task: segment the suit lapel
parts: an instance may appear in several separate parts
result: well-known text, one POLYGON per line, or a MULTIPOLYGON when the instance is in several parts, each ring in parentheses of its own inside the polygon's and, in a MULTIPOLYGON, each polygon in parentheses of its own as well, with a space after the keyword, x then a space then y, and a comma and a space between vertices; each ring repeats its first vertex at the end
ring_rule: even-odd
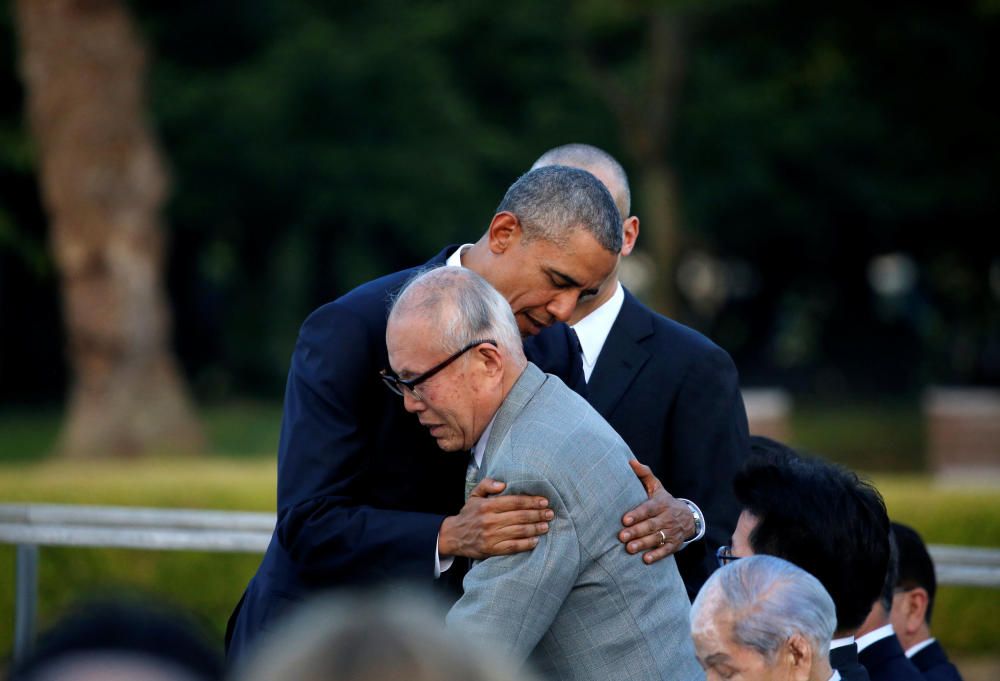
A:
POLYGON ((650 358, 650 354, 639 342, 655 333, 648 314, 626 289, 624 303, 603 347, 588 385, 587 399, 601 415, 607 419, 638 373, 650 358))
POLYGON ((482 478, 483 472, 487 470, 492 456, 509 431, 517 417, 546 380, 546 375, 533 364, 529 362, 524 371, 514 385, 497 412, 480 467, 479 477, 482 478))

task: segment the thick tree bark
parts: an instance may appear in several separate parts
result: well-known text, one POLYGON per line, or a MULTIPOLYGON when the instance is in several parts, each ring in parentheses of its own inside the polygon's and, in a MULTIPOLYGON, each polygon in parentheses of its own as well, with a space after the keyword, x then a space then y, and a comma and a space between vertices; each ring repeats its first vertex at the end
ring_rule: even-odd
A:
POLYGON ((164 239, 158 217, 167 191, 167 175, 144 112, 145 50, 122 0, 18 0, 16 7, 20 37, 22 78, 26 87, 29 123, 38 146, 42 198, 50 221, 51 247, 60 276, 68 355, 74 378, 69 395, 67 415, 58 448, 66 456, 133 456, 154 451, 175 453, 200 449, 201 432, 169 344, 171 323, 163 285, 164 239))

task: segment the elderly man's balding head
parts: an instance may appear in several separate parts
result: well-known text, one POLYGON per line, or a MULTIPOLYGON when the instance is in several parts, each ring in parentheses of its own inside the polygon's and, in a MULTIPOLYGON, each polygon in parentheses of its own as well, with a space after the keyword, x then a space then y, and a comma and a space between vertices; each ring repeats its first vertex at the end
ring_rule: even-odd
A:
POLYGON ((798 681, 826 681, 832 673, 827 656, 836 621, 833 601, 818 580, 803 570, 780 558, 760 555, 738 560, 716 571, 703 586, 692 606, 691 627, 697 655, 709 679, 729 676, 736 670, 748 681, 776 678, 786 678, 798 681))
POLYGON ((405 409, 415 414, 445 451, 469 450, 476 442, 526 365, 518 328, 509 304, 488 282, 471 270, 455 267, 443 267, 424 272, 413 279, 396 298, 389 315, 386 338, 391 373, 385 376, 386 383, 403 397, 405 409))

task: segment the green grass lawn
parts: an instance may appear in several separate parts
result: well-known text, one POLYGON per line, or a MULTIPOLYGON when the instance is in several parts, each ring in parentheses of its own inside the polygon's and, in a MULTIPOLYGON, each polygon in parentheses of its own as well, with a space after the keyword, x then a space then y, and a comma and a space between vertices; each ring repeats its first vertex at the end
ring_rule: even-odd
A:
MULTIPOLYGON (((58 461, 44 456, 57 434, 57 413, 0 412, 0 502, 36 502, 272 511, 275 505, 275 452, 280 420, 280 406, 249 403, 206 409, 204 419, 213 454, 199 458, 159 458, 137 461, 58 461)), ((153 594, 197 614, 221 642, 226 619, 260 559, 255 555, 178 552, 45 548, 41 549, 39 617, 42 627, 52 622, 65 607, 78 599, 99 594, 138 591, 153 594)), ((922 474, 876 473, 873 480, 885 496, 891 517, 916 527, 928 542, 1000 547, 1000 488, 939 486, 922 474)), ((1000 637, 1000 589, 942 587, 935 611, 936 632, 953 653, 978 655, 993 652, 1000 637)), ((13 547, 0 547, 0 616, 8 621, 0 626, 0 651, 9 650, 12 634, 9 624, 13 605, 13 547)), ((872 432, 893 432, 866 409, 857 410, 841 429, 848 444, 876 437, 872 432)), ((811 433, 838 432, 833 426, 815 426, 811 433)), ((906 409, 897 414, 899 424, 908 422, 906 409)), ((841 444, 836 458, 841 458, 851 447, 841 444)), ((826 417, 816 415, 813 422, 822 423, 826 417)), ((829 451, 829 447, 811 447, 817 451, 829 451)))

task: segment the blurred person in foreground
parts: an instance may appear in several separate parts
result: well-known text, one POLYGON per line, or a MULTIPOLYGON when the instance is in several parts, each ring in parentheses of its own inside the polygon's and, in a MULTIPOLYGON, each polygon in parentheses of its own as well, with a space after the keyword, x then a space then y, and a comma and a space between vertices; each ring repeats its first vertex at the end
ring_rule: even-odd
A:
POLYGON ((793 564, 772 556, 753 556, 725 566, 711 575, 692 605, 691 630, 698 660, 706 672, 707 680, 738 678, 744 681, 839 681, 841 675, 831 667, 828 657, 829 644, 836 625, 835 607, 832 600, 818 580, 793 564))
POLYGON ((890 559, 881 594, 873 606, 868 616, 856 634, 859 661, 866 668, 872 681, 923 681, 922 675, 906 656, 891 622, 890 617, 898 571, 898 553, 894 536, 890 528, 890 559))
MULTIPOLYGON (((544 497, 526 495, 493 496, 505 489, 504 482, 485 478, 462 504, 466 461, 439 451, 431 437, 403 408, 400 400, 382 386, 377 373, 388 365, 384 338, 389 300, 417 270, 411 269, 376 279, 315 310, 302 325, 289 370, 278 456, 277 525, 264 557, 230 618, 226 634, 227 656, 233 660, 292 605, 321 589, 402 580, 447 591, 454 600, 464 560, 531 550, 546 531, 552 514, 544 497)), ((551 167, 528 172, 509 188, 485 232, 477 243, 444 250, 426 264, 464 266, 486 278, 507 299, 522 335, 532 336, 548 326, 557 326, 546 341, 561 347, 548 353, 547 369, 574 383, 580 357, 565 325, 580 297, 595 294, 613 268, 621 248, 621 217, 607 189, 588 172, 564 167, 551 167)), ((642 480, 651 499, 629 512, 630 524, 654 520, 637 540, 652 548, 667 534, 683 537, 693 533, 694 523, 687 505, 672 498, 650 474, 642 480)))
POLYGON ((387 590, 380 593, 320 595, 293 612, 280 627, 262 637, 260 647, 240 661, 231 674, 231 681, 535 681, 534 675, 487 649, 488 641, 475 640, 461 632, 445 631, 442 614, 434 603, 412 593, 387 590))
POLYGON ((507 492, 547 497, 554 515, 550 530, 532 551, 487 558, 472 565, 463 582, 464 593, 448 614, 448 627, 473 635, 518 662, 530 657, 541 674, 554 678, 606 680, 701 679, 688 632, 689 601, 672 556, 649 566, 624 551, 614 535, 620 514, 642 502, 646 494, 627 463, 633 458, 626 444, 587 402, 558 379, 526 361, 513 314, 502 296, 478 275, 464 268, 442 267, 419 275, 404 289, 390 311, 386 337, 391 372, 386 380, 401 396, 402 404, 430 433, 443 451, 462 458, 472 449, 467 478, 470 489, 483 475, 507 481, 507 492), (439 367, 432 378, 413 380, 439 367))
POLYGON ((734 492, 743 509, 732 537, 732 546, 719 549, 719 561, 723 564, 738 558, 758 554, 773 555, 789 561, 816 577, 833 599, 837 616, 837 627, 830 645, 830 661, 845 681, 868 681, 869 675, 859 661, 854 637, 881 592, 889 562, 889 522, 884 502, 876 489, 847 469, 821 460, 801 457, 791 448, 765 437, 751 436, 752 455, 734 481, 734 492))
POLYGON ((930 628, 937 586, 934 564, 920 535, 911 527, 893 522, 892 526, 898 551, 898 570, 890 616, 893 627, 906 654, 927 681, 962 681, 957 669, 950 661, 942 646, 932 635, 930 628))
POLYGON ((81 604, 40 637, 39 642, 27 657, 13 667, 10 681, 213 681, 222 677, 223 664, 216 651, 207 645, 201 631, 184 615, 165 608, 132 601, 101 601, 81 604))
MULTIPOLYGON (((692 600, 716 564, 715 550, 727 543, 741 511, 729 484, 749 453, 747 420, 735 365, 727 353, 703 335, 649 309, 619 282, 620 261, 632 252, 639 234, 640 219, 631 213, 631 197, 627 173, 615 158, 597 147, 575 143, 549 149, 533 164, 532 169, 558 164, 588 170, 608 188, 622 216, 623 245, 614 269, 596 295, 580 302, 569 320, 580 341, 588 401, 624 439, 638 460, 647 465, 672 495, 691 501, 699 532, 683 539, 679 547, 674 537, 664 537, 663 546, 652 549, 664 555, 685 548, 674 557, 692 600)), ((624 542, 636 537, 628 546, 630 553, 645 549, 632 527, 620 531, 624 542)))

